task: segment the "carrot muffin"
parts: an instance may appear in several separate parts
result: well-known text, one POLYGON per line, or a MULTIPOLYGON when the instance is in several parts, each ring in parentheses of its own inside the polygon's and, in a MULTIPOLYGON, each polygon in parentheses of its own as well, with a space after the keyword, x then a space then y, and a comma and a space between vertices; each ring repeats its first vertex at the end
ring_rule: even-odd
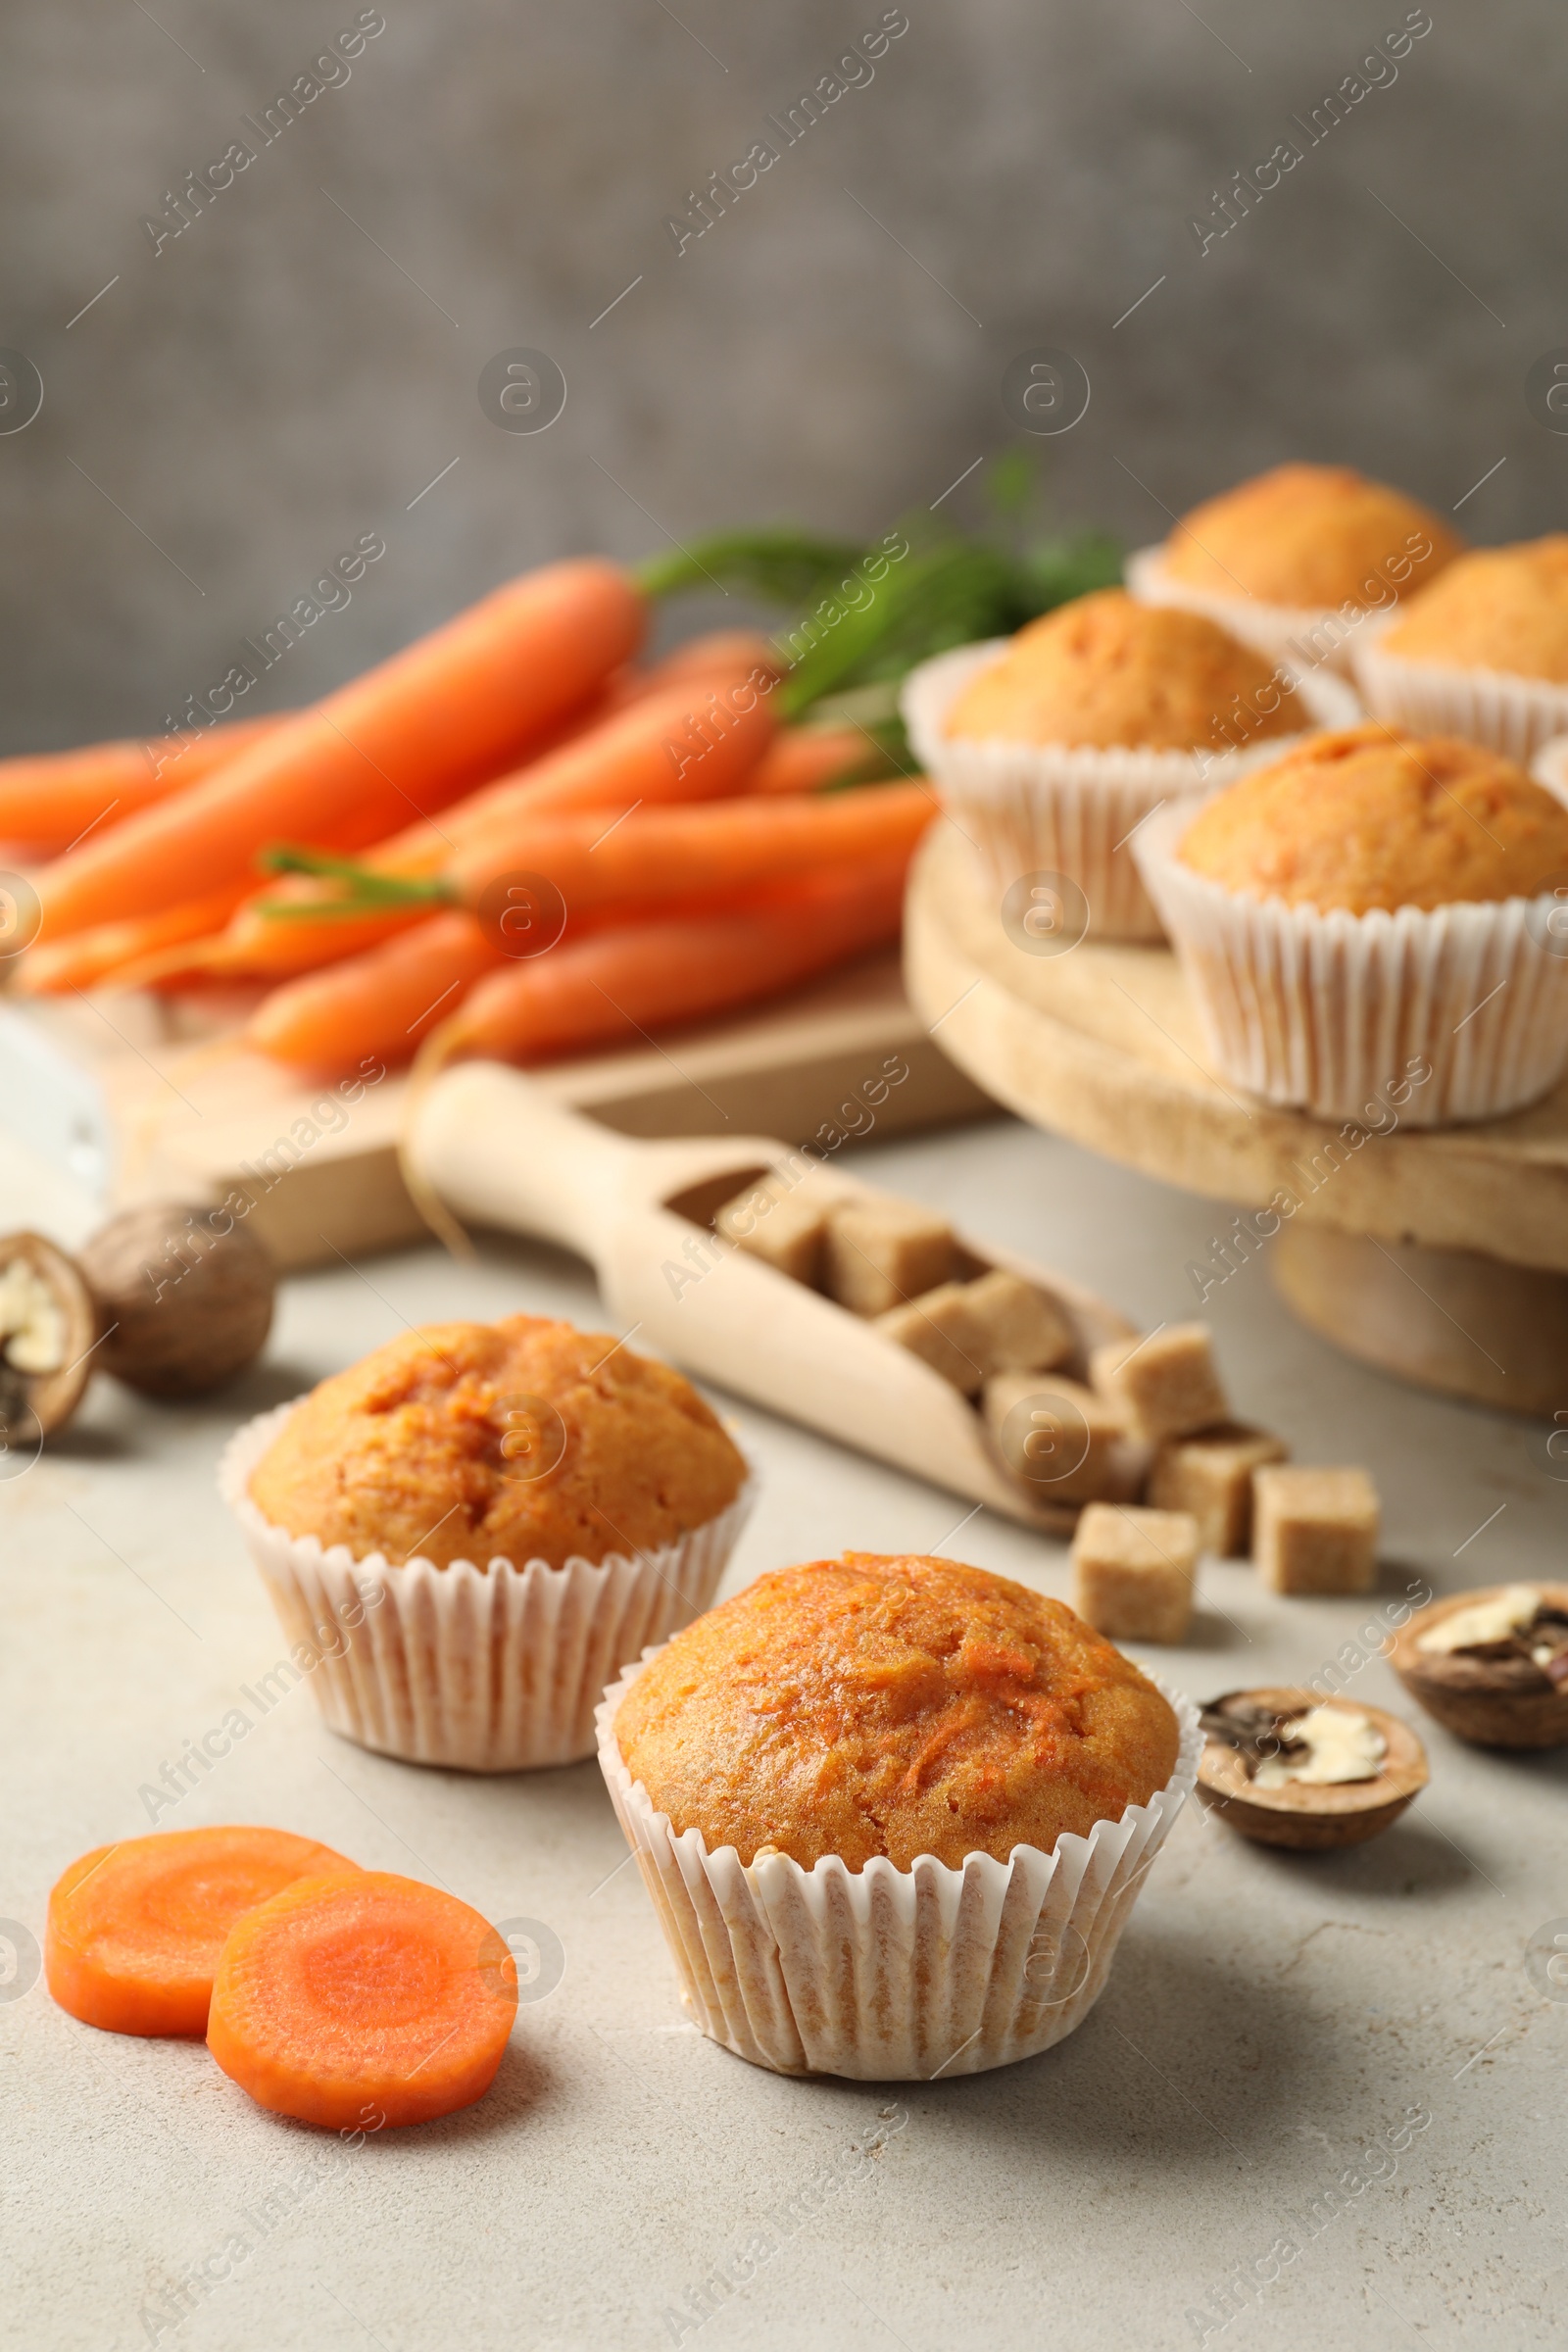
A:
POLYGON ((1460 733, 1525 760, 1552 737, 1568 730, 1568 533, 1474 552, 1464 555, 1355 652, 1356 673, 1369 707, 1395 722, 1423 730, 1460 733))
POLYGON ((1184 831, 1177 854, 1185 864, 1233 891, 1357 914, 1408 906, 1429 910, 1462 902, 1532 898, 1568 871, 1568 808, 1515 764, 1478 745, 1454 739, 1412 739, 1376 725, 1314 737, 1211 800, 1184 831))
POLYGON ((493 1325, 452 1322, 410 1332, 237 1435, 224 1459, 222 1486, 293 1646, 277 1672, 308 1677, 328 1723, 348 1739, 408 1759, 491 1772, 565 1762, 592 1752, 594 1705, 619 1666, 686 1623, 710 1602, 751 1504, 746 1461, 708 1406, 682 1375, 614 1342, 549 1319, 517 1314, 493 1325))
POLYGON ((1568 968, 1549 920, 1568 878, 1568 808, 1508 760, 1468 742, 1364 727, 1315 739, 1220 793, 1195 816, 1183 808, 1159 812, 1135 844, 1141 869, 1177 948, 1218 1074, 1269 1099, 1344 1122, 1352 1143, 1386 1122, 1391 1102, 1408 1125, 1431 1126, 1503 1115, 1550 1091, 1568 1062, 1568 968))
POLYGON ((737 1496, 746 1477, 745 1461, 711 1410, 681 1373, 618 1346, 612 1335, 583 1333, 564 1322, 517 1314, 494 1324, 451 1323, 409 1332, 320 1386, 293 1412, 250 1478, 250 1495, 269 1520, 292 1534, 402 1563, 416 1554, 434 1563, 542 1560, 558 1570, 571 1557, 659 1548, 717 1516, 737 1496))
POLYGON ((1162 1788, 1175 1766, 1180 1734, 1172 1707, 1137 1668, 1061 1603, 995 1575, 943 1559, 851 1554, 764 1576, 677 1636, 635 1681, 614 1721, 626 1768, 677 1832, 699 1828, 710 1851, 732 1844, 747 1863, 764 1843, 808 1868, 830 1853, 858 1872, 875 1854, 905 1870, 925 1853, 956 1867, 977 1850, 1004 1860, 1019 1843, 1051 1853, 1064 1831, 1083 1835, 1162 1788))
POLYGON ((1461 558, 1418 596, 1380 639, 1384 649, 1415 660, 1514 672, 1558 683, 1568 683, 1568 534, 1556 533, 1529 542, 1473 551, 1461 558))
POLYGON ((1073 2029, 1098 1994, 1138 1886, 1195 1778, 1201 1741, 1195 1707, 1164 1693, 1062 1604, 990 1573, 942 1558, 855 1554, 769 1574, 697 1622, 608 1691, 600 1713, 601 1762, 623 1828, 656 1897, 689 2008, 700 2028, 741 2055, 779 2070, 899 2080, 970 2072, 1041 2050, 1073 2029))
POLYGON ((1406 590, 1430 581, 1465 545, 1435 514, 1398 491, 1369 479, 1349 467, 1294 463, 1282 465, 1198 506, 1181 519, 1162 551, 1164 569, 1173 580, 1221 597, 1247 596, 1274 606, 1301 609, 1373 606, 1389 600, 1377 592, 1380 578, 1406 590))
POLYGON ((1003 738, 1035 744, 1217 751, 1232 749, 1239 740, 1296 734, 1311 724, 1290 680, 1279 681, 1262 658, 1200 614, 1137 604, 1123 589, 1104 589, 1075 600, 1022 628, 1000 659, 975 676, 947 710, 943 729, 949 737, 1003 738))
POLYGON ((1339 679, 1298 680, 1289 662, 1270 662, 1201 614, 1135 601, 1122 590, 1104 590, 1067 603, 1007 641, 957 649, 921 665, 906 682, 903 701, 912 746, 939 786, 944 805, 980 852, 1002 906, 1004 929, 1022 953, 1060 953, 1088 934, 1106 939, 1158 939, 1161 928, 1127 844, 1153 808, 1243 773, 1311 728, 1347 723, 1360 712, 1354 698, 1339 679), (1017 883, 1060 909, 1044 942, 1008 920, 1009 893, 1017 883))

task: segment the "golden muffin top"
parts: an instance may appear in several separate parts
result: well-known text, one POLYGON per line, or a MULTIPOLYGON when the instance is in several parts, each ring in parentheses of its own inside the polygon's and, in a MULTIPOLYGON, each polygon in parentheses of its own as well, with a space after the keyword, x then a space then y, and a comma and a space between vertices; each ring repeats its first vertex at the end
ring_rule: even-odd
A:
POLYGON ((1206 804, 1180 839, 1180 860, 1225 887, 1256 897, 1359 913, 1407 906, 1428 910, 1450 904, 1532 896, 1568 871, 1568 808, 1501 755, 1458 739, 1411 737, 1374 723, 1308 738, 1277 762, 1250 773, 1206 804))
POLYGON ((266 1518, 291 1535, 345 1544, 359 1557, 379 1550, 395 1565, 416 1555, 437 1563, 544 1560, 553 1566, 660 1546, 715 1517, 735 1498, 747 1475, 744 1459, 706 1402, 678 1371, 564 1322, 517 1314, 493 1324, 452 1322, 410 1331, 317 1388, 294 1410, 250 1479, 250 1495, 266 1518))
POLYGON ((1380 640, 1385 649, 1403 658, 1511 672, 1559 683, 1568 682, 1568 534, 1556 533, 1526 542, 1464 554, 1411 603, 1380 640))
POLYGON ((769 1846, 807 1867, 834 1854, 855 1872, 878 1854, 905 1870, 923 1853, 956 1868, 971 1851, 1005 1860, 1018 1843, 1051 1851, 1063 1832, 1085 1833, 1153 1795, 1175 1770, 1180 1731, 1172 1708, 1140 1670, 1062 1604, 993 1574, 945 1559, 854 1553, 766 1575, 682 1631, 640 1672, 621 1702, 612 1727, 626 1768, 679 1834, 696 1827, 711 1851, 732 1844, 746 1864, 769 1846))
POLYGON ((1223 750, 1252 739, 1297 734, 1312 724, 1293 687, 1281 685, 1270 662, 1201 615, 1138 603, 1121 589, 1106 589, 1074 600, 1021 629, 999 660, 972 678, 946 714, 947 736, 1085 747, 1223 750))
POLYGON ((1403 494, 1346 467, 1293 463, 1276 467, 1194 508, 1176 526, 1162 553, 1170 575, 1215 596, 1251 596, 1265 602, 1298 608, 1369 607, 1390 601, 1379 580, 1400 595, 1425 584, 1459 554, 1465 543, 1431 512, 1403 494))

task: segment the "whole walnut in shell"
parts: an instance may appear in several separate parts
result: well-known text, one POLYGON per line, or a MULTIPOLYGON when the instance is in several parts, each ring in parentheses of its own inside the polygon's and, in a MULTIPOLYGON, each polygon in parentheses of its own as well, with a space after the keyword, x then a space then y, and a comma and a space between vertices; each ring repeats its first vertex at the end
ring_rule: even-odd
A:
POLYGON ((271 1325, 276 1274, 267 1248, 244 1226, 229 1218, 223 1230, 219 1212, 179 1203, 155 1203, 126 1210, 100 1229, 78 1253, 77 1264, 96 1301, 106 1335, 95 1362, 129 1386, 158 1398, 181 1398, 199 1394, 237 1374, 261 1352, 271 1325))

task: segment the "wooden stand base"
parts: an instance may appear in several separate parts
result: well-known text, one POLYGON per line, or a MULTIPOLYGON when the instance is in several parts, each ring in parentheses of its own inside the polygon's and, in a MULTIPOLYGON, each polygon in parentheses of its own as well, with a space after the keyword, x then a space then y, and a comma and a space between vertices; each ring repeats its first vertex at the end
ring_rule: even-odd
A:
POLYGON ((1415 1384, 1515 1413, 1550 1420, 1561 1411, 1568 1427, 1568 1276, 1509 1265, 1490 1256, 1375 1240, 1320 1227, 1293 1225, 1282 1230, 1270 1248, 1270 1265, 1278 1292, 1301 1320, 1355 1357, 1415 1384))

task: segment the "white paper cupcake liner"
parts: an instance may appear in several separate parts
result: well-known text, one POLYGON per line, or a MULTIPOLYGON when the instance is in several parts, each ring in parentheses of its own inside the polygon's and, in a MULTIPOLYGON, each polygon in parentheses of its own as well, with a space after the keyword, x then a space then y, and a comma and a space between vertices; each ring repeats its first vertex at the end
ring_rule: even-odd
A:
POLYGON ((1378 615, 1377 624, 1356 644, 1353 672, 1371 714, 1413 733, 1463 737, 1527 765, 1549 740, 1568 731, 1568 686, 1501 671, 1407 659, 1386 648, 1383 642, 1396 614, 1378 615))
POLYGON ((1194 809, 1163 810, 1143 829, 1137 844, 1140 866, 1184 966, 1216 1072, 1257 1096, 1336 1120, 1380 1122, 1390 1087, 1415 1078, 1399 1109, 1405 1126, 1430 1127, 1500 1117, 1549 1093, 1568 1064, 1568 956, 1544 948, 1556 907, 1552 897, 1355 914, 1250 898, 1193 871, 1174 854, 1194 809))
POLYGON ((1164 1788, 1085 1836, 1063 1835, 1053 1853, 1019 1844, 1005 1863, 976 1852, 956 1869, 924 1855, 905 1870, 878 1856, 857 1873, 832 1856, 808 1869, 776 1853, 743 1866, 733 1845, 710 1853, 699 1830, 678 1835, 627 1770, 612 1732, 614 1713, 651 1650, 607 1692, 598 1713, 601 1765, 620 1823, 654 1901, 680 1977, 683 2001, 699 2029, 739 2056, 779 2073, 833 2075, 870 2081, 927 2080, 979 2072, 1036 2054, 1071 2034, 1099 1996, 1142 1880, 1195 1783, 1203 1739, 1193 1702, 1165 1690, 1182 1728, 1178 1764, 1164 1788))
POLYGON ((1241 594, 1223 595, 1196 588, 1168 571, 1162 544, 1133 552, 1124 565, 1127 590, 1141 603, 1198 612, 1274 662, 1284 662, 1305 675, 1329 670, 1349 679, 1354 652, 1368 630, 1395 608, 1345 609, 1284 606, 1241 594))
POLYGON ((1550 739, 1536 752, 1530 763, 1531 774, 1558 799, 1568 806, 1568 732, 1550 739))
MULTIPOLYGON (((912 748, 937 784, 947 811, 976 844, 1000 896, 1023 874, 1062 874, 1083 892, 1088 937, 1127 940, 1157 940, 1162 930, 1130 850, 1130 838, 1154 809, 1175 799, 1192 799, 1284 756, 1301 736, 1272 736, 1224 753, 1056 746, 949 737, 942 728, 947 710, 971 678, 1005 653, 1007 640, 994 640, 955 650, 918 666, 906 681, 901 701, 912 748)), ((1317 678, 1297 681, 1314 727, 1351 726, 1362 714, 1353 693, 1342 680, 1317 678)))
POLYGON ((722 1514, 677 1541, 638 1555, 611 1554, 597 1562, 573 1556, 560 1570, 543 1561, 436 1564, 420 1557, 394 1565, 379 1551, 357 1557, 345 1544, 324 1547, 317 1537, 294 1538, 269 1521, 248 1494, 250 1476, 295 1407, 289 1403, 243 1426, 224 1450, 220 1481, 290 1643, 307 1644, 320 1659, 306 1670, 320 1712, 332 1730, 364 1746, 413 1762, 492 1774, 571 1763, 594 1753, 596 1704, 607 1681, 650 1643, 662 1642, 709 1606, 756 1497, 752 1478, 722 1514))

